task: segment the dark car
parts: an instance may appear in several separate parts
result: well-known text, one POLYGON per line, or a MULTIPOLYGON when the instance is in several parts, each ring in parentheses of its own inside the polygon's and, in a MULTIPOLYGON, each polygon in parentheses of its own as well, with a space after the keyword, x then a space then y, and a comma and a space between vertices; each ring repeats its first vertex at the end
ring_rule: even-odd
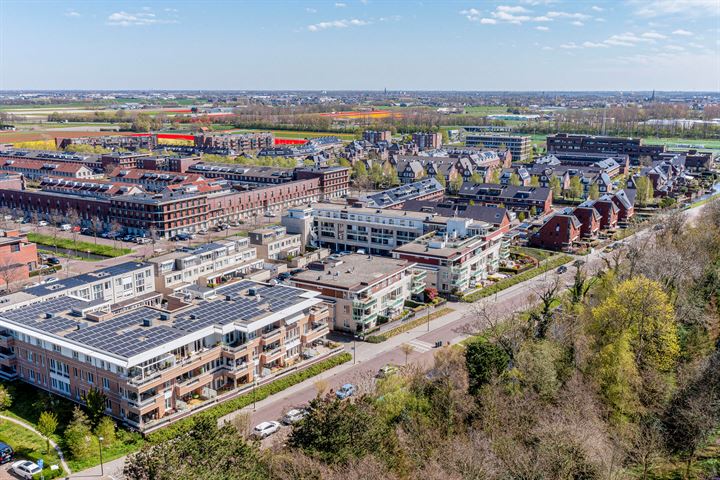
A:
POLYGON ((7 444, 3 442, 0 442, 0 464, 4 464, 12 460, 14 455, 13 449, 7 444))
POLYGON ((277 277, 278 280, 283 281, 289 279, 291 276, 292 275, 288 272, 282 272, 284 273, 280 273, 277 277))
POLYGON ((564 266, 560 266, 557 270, 558 275, 559 274, 563 274, 563 273, 567 272, 567 267, 563 265, 564 266))
POLYGON ((61 263, 61 261, 59 258, 55 257, 49 257, 46 262, 52 265, 57 265, 61 263))

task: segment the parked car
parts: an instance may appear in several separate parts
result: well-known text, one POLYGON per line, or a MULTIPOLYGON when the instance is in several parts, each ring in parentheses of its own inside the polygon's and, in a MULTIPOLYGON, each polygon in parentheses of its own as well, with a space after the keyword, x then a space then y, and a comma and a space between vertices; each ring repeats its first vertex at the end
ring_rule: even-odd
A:
POLYGON ((266 211, 264 214, 265 217, 271 218, 275 218, 276 216, 273 212, 269 211, 266 211))
POLYGON ((356 252, 357 254, 364 255, 366 254, 366 250, 361 248, 362 249, 357 249, 356 252))
POLYGON ((37 282, 34 282, 24 286, 23 289, 29 289, 35 287, 42 285, 41 284, 37 282))
POLYGON ((344 385, 337 390, 336 393, 337 398, 342 399, 348 398, 349 397, 355 394, 355 386, 349 383, 344 385))
POLYGON ((296 423, 303 419, 307 415, 307 411, 303 409, 291 409, 282 417, 281 422, 286 425, 291 425, 296 423))
POLYGON ((59 265, 61 262, 59 258, 55 257, 48 257, 47 260, 48 263, 52 265, 59 265))
POLYGON ((275 421, 270 421, 266 422, 263 422, 257 425, 253 430, 253 435, 257 438, 262 439, 267 437, 277 432, 280 428, 280 423, 275 421))
POLYGON ((62 231, 71 231, 72 229, 72 225, 68 224, 61 224, 59 228, 62 231))
POLYGON ((136 237, 135 240, 136 243, 141 244, 146 244, 151 242, 151 239, 143 237, 136 237))
POLYGON ((10 215, 4 215, 4 219, 5 221, 9 221, 13 219, 14 218, 10 215))
POLYGON ((203 229, 198 230, 197 234, 204 235, 208 233, 208 230, 203 228, 203 229))
POLYGON ((297 268, 299 269, 294 269, 290 271, 291 276, 292 275, 295 275, 303 272, 304 270, 305 269, 297 268))
POLYGON ((39 227, 44 227, 48 226, 48 222, 46 221, 39 221, 38 224, 39 227))
POLYGON ((289 279, 291 276, 292 275, 288 272, 281 272, 277 277, 278 280, 283 281, 289 279))
POLYGON ((43 280, 45 284, 52 283, 59 281, 60 280, 56 277, 50 276, 52 277, 48 277, 43 280))
POLYGON ((376 376, 376 378, 386 378, 398 372, 398 370, 399 370, 397 366, 392 364, 387 364, 381 368, 378 372, 376 376))
POLYGON ((13 449, 7 444, 3 442, 0 442, 0 464, 4 464, 12 460, 14 453, 13 449))
POLYGON ((185 241, 189 240, 193 238, 190 234, 185 233, 181 233, 176 235, 172 238, 176 241, 185 241))
POLYGON ((558 274, 562 274, 566 272, 567 272, 567 267, 563 265, 559 267, 558 266, 557 272, 558 274))
POLYGON ((38 465, 30 461, 26 460, 15 462, 12 466, 12 471, 21 478, 26 479, 33 479, 35 475, 41 474, 42 469, 38 465))

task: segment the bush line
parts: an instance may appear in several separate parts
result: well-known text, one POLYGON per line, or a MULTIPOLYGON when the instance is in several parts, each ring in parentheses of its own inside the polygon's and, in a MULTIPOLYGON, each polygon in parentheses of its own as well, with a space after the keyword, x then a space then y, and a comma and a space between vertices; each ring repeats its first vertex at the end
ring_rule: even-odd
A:
POLYGON ((348 361, 352 359, 352 354, 344 352, 319 362, 307 368, 293 373, 264 385, 257 387, 254 394, 250 392, 226 401, 197 414, 182 419, 147 435, 146 439, 152 443, 158 443, 172 439, 188 432, 193 426, 195 419, 198 415, 205 415, 217 420, 226 415, 252 404, 254 400, 259 401, 315 376, 323 372, 348 361))
POLYGON ((466 295, 462 298, 463 301, 470 303, 489 296, 522 282, 531 279, 548 271, 556 268, 573 260, 571 256, 562 254, 550 258, 536 268, 502 280, 490 286, 470 294, 466 295))

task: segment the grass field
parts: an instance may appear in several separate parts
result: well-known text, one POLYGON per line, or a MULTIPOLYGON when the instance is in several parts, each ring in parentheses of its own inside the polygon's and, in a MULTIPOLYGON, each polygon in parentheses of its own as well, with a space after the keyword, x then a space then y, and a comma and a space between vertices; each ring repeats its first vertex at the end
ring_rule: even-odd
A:
POLYGON ((6 420, 0 419, 0 440, 11 446, 15 452, 18 459, 28 459, 32 461, 43 459, 45 465, 43 473, 46 479, 55 476, 61 476, 62 468, 57 453, 52 446, 46 451, 46 443, 43 438, 29 430, 11 422, 6 420), (58 465, 60 469, 54 476, 50 468, 51 465, 58 465))
POLYGON ((503 106, 470 106, 465 108, 466 113, 472 115, 495 115, 508 113, 508 108, 503 106))
POLYGON ((37 244, 73 250, 82 253, 87 252, 108 257, 117 257, 131 253, 133 251, 128 248, 116 248, 111 246, 81 241, 74 241, 70 239, 62 238, 54 238, 51 236, 32 232, 28 234, 28 240, 37 244))
POLYGON ((232 133, 241 133, 264 132, 270 131, 278 138, 297 139, 312 138, 326 136, 336 136, 341 139, 350 141, 358 138, 356 134, 349 133, 317 132, 284 130, 251 129, 239 129, 237 130, 231 130, 232 133))

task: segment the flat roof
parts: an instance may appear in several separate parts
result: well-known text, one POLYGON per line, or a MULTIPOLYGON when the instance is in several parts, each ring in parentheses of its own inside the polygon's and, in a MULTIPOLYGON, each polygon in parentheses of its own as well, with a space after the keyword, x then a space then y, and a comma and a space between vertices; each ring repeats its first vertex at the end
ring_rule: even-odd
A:
POLYGON ((356 254, 343 255, 338 261, 327 260, 322 262, 323 270, 312 269, 301 272, 292 277, 292 281, 304 282, 308 284, 325 285, 336 288, 358 291, 385 279, 410 267, 414 264, 405 260, 356 254))
POLYGON ((136 262, 126 262, 116 265, 107 267, 91 272, 76 276, 60 279, 59 281, 34 287, 24 290, 24 293, 39 297, 55 293, 74 288, 106 278, 131 272, 151 266, 149 264, 136 262))

